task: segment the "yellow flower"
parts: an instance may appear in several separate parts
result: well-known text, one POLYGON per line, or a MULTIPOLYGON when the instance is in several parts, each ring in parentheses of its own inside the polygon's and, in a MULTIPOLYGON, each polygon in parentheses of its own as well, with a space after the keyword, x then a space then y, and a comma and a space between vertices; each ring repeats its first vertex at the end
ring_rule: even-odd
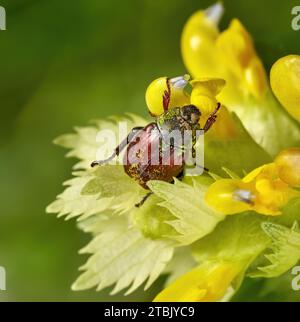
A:
POLYGON ((300 196, 300 192, 292 188, 300 184, 300 148, 295 148, 282 151, 277 157, 273 163, 267 164, 254 170, 242 179, 224 179, 218 180, 210 186, 206 194, 205 199, 208 205, 220 212, 228 215, 243 212, 248 210, 252 210, 264 215, 280 215, 282 208, 292 199, 300 196))
POLYGON ((204 11, 198 11, 188 21, 184 28, 182 36, 181 45, 183 58, 185 65, 192 73, 193 77, 213 77, 219 78, 218 73, 219 63, 218 58, 215 54, 215 43, 219 33, 217 25, 223 14, 223 8, 221 4, 218 4, 204 11))
MULTIPOLYGON (((192 104, 199 108, 201 115, 200 123, 203 128, 211 113, 214 112, 219 102, 219 96, 226 84, 225 80, 218 78, 199 78, 190 80, 190 76, 186 75, 174 78, 161 77, 153 81, 148 87, 146 93, 146 101, 149 111, 152 116, 158 116, 164 113, 167 109, 171 109, 175 107, 181 107, 192 104), (186 88, 188 84, 192 87, 190 95, 187 91, 186 88), (164 106, 167 102, 169 106, 164 106)), ((226 107, 222 105, 222 107, 218 113, 218 117, 216 122, 209 132, 208 136, 226 139, 235 137, 238 133, 235 122, 226 107)))
POLYGON ((300 187, 300 148, 291 148, 281 151, 274 161, 277 167, 278 171, 278 176, 279 176, 281 180, 290 185, 296 187, 300 187))
POLYGON ((188 75, 173 78, 161 77, 153 81, 148 87, 146 91, 146 101, 150 114, 154 116, 158 116, 162 114, 167 110, 176 107, 182 107, 186 105, 192 104, 198 107, 204 117, 208 117, 216 108, 218 103, 217 96, 222 90, 226 83, 223 79, 207 78, 195 79, 190 81, 190 76, 188 75), (192 87, 191 97, 186 88, 189 83, 192 87))
POLYGON ((261 61, 257 55, 250 35, 238 19, 232 21, 228 29, 221 33, 218 31, 218 25, 223 13, 222 5, 219 3, 204 11, 200 11, 193 15, 187 22, 182 35, 182 53, 185 64, 193 77, 209 77, 226 79, 228 85, 220 96, 220 100, 227 106, 239 104, 244 99, 242 97, 251 95, 258 99, 263 96, 267 88, 267 79, 265 70, 261 61))
MULTIPOLYGON (((230 112, 236 113, 253 139, 267 151, 271 156, 275 156, 280 150, 299 143, 299 128, 287 114, 283 113, 281 105, 272 93, 268 78, 262 62, 257 53, 251 36, 241 22, 237 19, 233 19, 227 29, 221 32, 218 27, 224 11, 222 4, 218 3, 207 9, 197 12, 189 18, 182 32, 181 46, 183 59, 188 71, 193 78, 198 79, 206 77, 226 80, 226 87, 217 95, 217 100, 227 107, 230 112), (271 125, 280 118, 287 126, 280 135, 277 128, 271 125)), ((299 56, 294 55, 280 61, 273 67, 271 77, 273 89, 279 100, 296 119, 300 119, 299 99, 300 95, 299 80, 299 71, 300 61, 299 56)), ((207 107, 213 102, 209 101, 204 103, 207 107)))
POLYGON ((201 265, 181 277, 174 282, 160 293, 157 296, 154 300, 154 302, 204 302, 221 301, 224 297, 229 289, 233 281, 243 269, 243 265, 238 263, 226 262, 208 262, 201 265))
POLYGON ((271 86, 274 93, 278 99, 285 108, 296 120, 300 121, 300 55, 289 55, 278 60, 273 66, 271 70, 271 86))

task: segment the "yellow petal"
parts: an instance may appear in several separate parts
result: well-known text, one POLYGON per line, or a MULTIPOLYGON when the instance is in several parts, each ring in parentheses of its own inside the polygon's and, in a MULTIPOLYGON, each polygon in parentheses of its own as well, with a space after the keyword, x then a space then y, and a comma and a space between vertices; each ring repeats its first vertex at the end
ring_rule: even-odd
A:
POLYGON ((216 46, 217 46, 221 62, 223 64, 232 72, 240 83, 239 85, 244 87, 244 89, 257 98, 260 98, 264 93, 267 87, 267 83, 266 74, 262 63, 258 57, 255 50, 252 39, 250 35, 238 19, 234 19, 231 23, 228 29, 221 33, 217 40, 216 46))
POLYGON ((154 302, 201 302, 218 301, 223 298, 234 279, 241 270, 241 266, 235 263, 223 262, 215 262, 211 263, 207 263, 203 264, 179 278, 173 283, 159 294, 154 300, 154 302))
POLYGON ((217 96, 222 90, 226 84, 226 82, 224 79, 214 78, 198 78, 200 79, 195 79, 190 82, 193 87, 193 91, 203 95, 213 96, 217 96))
POLYGON ((265 70, 263 65, 261 61, 258 57, 254 57, 250 62, 248 67, 245 70, 245 79, 247 87, 250 93, 257 99, 258 99, 262 98, 267 88, 267 78, 265 70))
POLYGON ((251 204, 255 195, 251 184, 244 183, 240 180, 228 179, 222 179, 218 180, 209 187, 205 196, 205 200, 208 205, 218 212, 228 215, 239 213, 246 211, 251 210, 251 204))
POLYGON ((148 87, 146 91, 146 103, 148 107, 150 114, 154 116, 158 116, 164 113, 164 103, 163 97, 167 92, 170 96, 170 100, 168 108, 169 109, 176 107, 181 107, 190 104, 190 97, 188 93, 184 89, 187 84, 188 84, 189 76, 184 76, 171 79, 164 77, 159 78, 153 81, 148 87))
MULTIPOLYGON (((214 125, 207 134, 206 140, 207 139, 208 140, 212 138, 212 139, 225 140, 231 140, 240 136, 240 133, 236 123, 232 115, 225 106, 222 105, 222 106, 218 113, 218 117, 214 125)), ((200 122, 201 120, 201 126, 203 127, 205 123, 206 119, 201 117, 200 122)))
POLYGON ((271 86, 274 93, 278 99, 285 108, 294 118, 300 122, 300 55, 290 55, 282 58, 277 61, 273 66, 271 70, 271 86))
POLYGON ((220 35, 217 40, 217 46, 220 52, 222 52, 223 61, 230 66, 230 68, 235 74, 239 78, 243 78, 243 70, 249 65, 250 61, 254 55, 254 50, 252 40, 250 36, 238 19, 234 19, 227 30, 223 31, 220 35))
POLYGON ((201 112, 202 114, 202 119, 203 123, 204 123, 209 115, 216 109, 218 102, 216 98, 211 96, 202 95, 196 94, 193 90, 191 98, 191 104, 195 105, 201 112))
POLYGON ((289 201, 295 197, 300 195, 298 191, 294 190, 282 181, 280 179, 272 180, 264 178, 262 179, 258 179, 256 182, 257 198, 254 209, 258 212, 265 215, 281 215, 281 210, 289 201))
POLYGON ((243 178, 243 182, 248 183, 256 179, 258 175, 262 172, 265 166, 263 166, 258 168, 257 168, 251 172, 246 176, 243 178))
POLYGON ((223 14, 223 8, 222 4, 218 3, 205 10, 196 12, 195 14, 190 17, 185 26, 182 35, 181 45, 183 58, 186 67, 191 72, 193 76, 205 75, 205 77, 217 77, 219 66, 218 58, 216 53, 215 42, 219 34, 218 27, 218 23, 223 14))
POLYGON ((255 201, 253 205, 253 210, 264 215, 281 215, 281 208, 283 207, 293 198, 300 195, 298 191, 294 190, 291 186, 282 180, 279 174, 280 173, 280 169, 278 165, 282 166, 283 174, 285 174, 286 178, 291 180, 295 177, 291 174, 292 169, 288 169, 288 163, 293 161, 290 159, 286 161, 283 157, 288 155, 284 153, 273 163, 267 164, 254 170, 243 179, 243 182, 249 183, 252 182, 255 184, 255 201))
POLYGON ((211 78, 202 78, 200 79, 196 79, 191 81, 190 83, 193 87, 191 98, 191 103, 199 108, 202 113, 204 118, 210 114, 216 109, 218 102, 216 97, 221 91, 226 84, 225 80, 221 79, 211 78))
POLYGON ((299 187, 300 185, 300 148, 290 148, 280 152, 279 154, 275 159, 275 163, 278 169, 278 174, 281 180, 288 184, 292 186, 299 187))

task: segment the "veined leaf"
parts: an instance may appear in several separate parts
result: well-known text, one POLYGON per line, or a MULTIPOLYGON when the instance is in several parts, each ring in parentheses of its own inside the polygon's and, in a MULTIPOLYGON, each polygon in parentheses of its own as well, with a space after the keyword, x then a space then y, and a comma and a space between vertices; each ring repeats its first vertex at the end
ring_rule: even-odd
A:
POLYGON ((172 184, 160 181, 151 181, 148 185, 150 188, 156 195, 164 200, 159 205, 168 209, 176 218, 176 219, 166 222, 177 231, 179 235, 173 238, 182 245, 188 245, 208 234, 215 228, 217 224, 226 217, 222 214, 216 213, 205 204, 204 199, 205 188, 198 182, 194 178, 192 185, 187 184, 175 179, 175 184, 172 184))
POLYGON ((194 258, 193 259, 192 253, 190 247, 185 246, 183 247, 179 247, 174 249, 174 255, 172 259, 168 264, 164 272, 165 273, 169 274, 169 275, 166 282, 166 286, 167 286, 185 274, 193 269, 198 265, 194 258))
POLYGON ((46 208, 47 213, 58 213, 58 217, 66 216, 66 220, 76 217, 80 220, 85 219, 92 215, 103 212, 105 210, 111 210, 123 214, 134 208, 135 204, 139 202, 147 192, 142 188, 133 180, 125 174, 123 167, 111 165, 100 167, 95 171, 91 172, 79 172, 75 173, 76 177, 68 181, 64 185, 68 187, 56 198, 58 199, 46 208))
MULTIPOLYGON (((112 294, 116 293, 130 287, 126 294, 132 293, 147 280, 145 289, 150 287, 163 271, 173 255, 173 248, 171 244, 163 241, 155 241, 147 239, 136 229, 130 226, 127 218, 123 216, 116 216, 108 220, 113 220, 113 224, 110 225, 110 229, 106 229, 97 234, 88 246, 81 250, 80 254, 93 254, 81 269, 85 271, 72 286, 72 290, 83 290, 96 287, 98 291, 115 284, 112 294)), ((89 230, 93 230, 90 226, 89 230)), ((98 219, 103 220, 103 218, 98 219)))
POLYGON ((145 202, 142 206, 135 209, 131 212, 131 217, 135 226, 141 231, 146 238, 155 239, 171 239, 178 234, 174 228, 167 224, 168 221, 175 219, 174 215, 166 208, 159 205, 163 200, 155 195, 151 195, 145 202))
POLYGON ((270 248, 272 252, 265 255, 270 264, 262 267, 258 267, 258 271, 252 273, 251 276, 254 277, 275 277, 283 274, 291 268, 297 264, 300 259, 300 231, 297 222, 290 228, 280 225, 269 222, 264 222, 262 226, 265 232, 272 240, 272 244, 270 248))
POLYGON ((230 261, 247 262, 249 263, 257 257, 270 243, 270 238, 266 235, 261 227, 261 223, 263 222, 263 217, 251 212, 235 215, 227 216, 225 220, 218 225, 212 233, 193 244, 193 252, 196 259, 200 262, 219 260, 230 261))
POLYGON ((203 238, 192 245, 193 250, 193 254, 198 262, 205 263, 213 262, 214 261, 219 262, 221 261, 237 263, 241 266, 241 270, 232 283, 234 292, 238 290, 243 281, 248 268, 253 261, 266 249, 270 243, 270 239, 264 232, 261 227, 261 224, 263 220, 262 216, 257 215, 249 212, 231 216, 227 216, 225 220, 219 224, 211 234, 203 238))
POLYGON ((112 201, 109 207, 120 213, 124 213, 134 208, 137 203, 139 203, 148 192, 139 185, 131 178, 125 173, 123 166, 119 165, 107 165, 99 167, 96 171, 91 173, 91 180, 83 187, 82 192, 83 195, 95 196, 99 199, 103 199, 110 198, 112 201))
MULTIPOLYGON (((205 167, 217 175, 224 176, 224 168, 230 169, 232 174, 234 173, 238 176, 243 176, 245 170, 248 173, 254 169, 266 163, 270 163, 272 160, 269 154, 258 144, 254 140, 246 130, 238 117, 233 113, 230 114, 232 125, 235 129, 235 136, 223 138, 214 134, 214 132, 208 133, 205 139, 205 167)), ((221 118, 218 122, 222 122, 221 118)))
POLYGON ((68 220, 75 217, 79 217, 79 219, 84 219, 90 216, 101 212, 105 210, 112 203, 112 198, 105 197, 107 198, 100 199, 96 196, 88 195, 82 195, 81 192, 84 187, 92 178, 84 172, 73 173, 76 177, 64 183, 67 188, 58 196, 56 201, 49 205, 46 210, 49 213, 57 213, 59 217, 66 216, 66 220, 68 220))
POLYGON ((239 116, 246 128, 254 139, 259 144, 273 157, 277 155, 283 149, 293 146, 300 146, 300 126, 284 109, 279 103, 271 92, 271 90, 269 90, 265 98, 260 103, 253 98, 249 97, 243 104, 231 107, 239 116))

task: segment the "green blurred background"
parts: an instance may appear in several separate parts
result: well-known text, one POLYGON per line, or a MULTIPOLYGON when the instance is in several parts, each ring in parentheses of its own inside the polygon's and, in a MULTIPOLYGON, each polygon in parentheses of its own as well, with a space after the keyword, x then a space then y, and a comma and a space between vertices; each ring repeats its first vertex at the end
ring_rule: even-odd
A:
MULTIPOLYGON (((70 291, 70 285, 78 275, 77 268, 86 260, 76 252, 88 242, 88 237, 77 229, 74 221, 65 222, 45 213, 45 208, 62 190, 61 183, 69 177, 74 160, 63 159, 65 151, 52 145, 52 140, 60 134, 71 131, 74 125, 85 125, 91 119, 130 111, 146 116, 144 97, 145 88, 152 79, 163 75, 176 76, 186 73, 180 55, 180 34, 185 21, 195 10, 211 5, 213 1, 195 0, 129 0, 125 1, 75 0, 9 0, 0 2, 7 10, 7 31, 0 31, 0 104, 1 108, 0 145, 1 176, 0 181, 0 265, 7 269, 7 292, 0 292, 0 301, 14 301, 129 300, 144 300, 151 299, 156 290, 152 288, 147 297, 141 291, 129 297, 108 297, 108 292, 98 293, 92 291, 77 293, 70 291)), ((223 0, 227 11, 221 25, 226 26, 231 18, 239 17, 254 37, 258 51, 268 69, 276 59, 286 54, 300 54, 300 33, 291 29, 291 9, 300 1, 223 0)), ((237 300, 300 300, 300 294, 290 290, 289 275, 279 280, 247 282, 237 296, 237 300)))

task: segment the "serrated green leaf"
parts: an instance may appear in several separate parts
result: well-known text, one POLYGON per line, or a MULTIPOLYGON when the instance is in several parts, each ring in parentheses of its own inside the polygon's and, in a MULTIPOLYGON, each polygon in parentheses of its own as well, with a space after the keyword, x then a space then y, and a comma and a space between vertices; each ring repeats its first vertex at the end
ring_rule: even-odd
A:
POLYGON ((172 259, 168 264, 164 272, 165 273, 169 275, 166 281, 165 286, 169 285, 183 275, 188 272, 195 268, 197 265, 197 263, 193 257, 192 254, 190 247, 178 247, 180 248, 175 248, 174 253, 174 255, 172 259))
POLYGON ((231 106, 231 109, 236 112, 243 123, 245 127, 257 143, 261 145, 273 158, 282 150, 288 147, 295 146, 300 146, 300 125, 283 109, 270 90, 262 101, 256 101, 253 97, 248 97, 244 104, 235 106, 231 106))
MULTIPOLYGON (((130 226, 127 218, 123 216, 116 216, 107 220, 114 220, 110 225, 110 229, 106 229, 95 236, 91 243, 81 250, 81 254, 93 254, 81 269, 85 271, 72 286, 72 290, 83 290, 96 287, 98 291, 115 284, 112 294, 117 293, 129 287, 129 289, 126 294, 132 293, 147 280, 145 289, 150 287, 163 271, 173 255, 173 248, 170 243, 162 241, 155 241, 144 238, 138 230, 130 226)), ((93 230, 90 226, 89 230, 93 230)), ((104 219, 100 218, 101 222, 104 219)))
POLYGON ((113 210, 105 210, 103 213, 92 216, 84 220, 78 222, 78 226, 83 232, 88 233, 93 235, 91 236, 96 236, 104 232, 114 230, 112 231, 124 229, 123 228, 124 222, 115 214, 113 210))
POLYGON ((275 223, 286 226, 287 227, 291 227, 294 223, 296 221, 300 222, 300 198, 293 198, 282 210, 282 215, 277 217, 274 217, 272 221, 275 223))
POLYGON ((221 261, 236 263, 236 265, 240 266, 240 272, 232 282, 232 286, 235 293, 239 288, 243 281, 248 268, 253 261, 263 252, 270 243, 270 240, 261 228, 261 224, 263 220, 262 216, 257 215, 254 213, 250 212, 236 215, 227 216, 225 220, 219 224, 211 234, 198 241, 192 245, 193 253, 197 261, 202 263, 217 262, 223 262, 221 261))
POLYGON ((55 139, 54 142, 56 144, 66 148, 71 149, 71 151, 67 153, 66 157, 74 157, 82 160, 73 167, 76 169, 89 169, 91 163, 95 158, 99 145, 96 141, 97 134, 99 129, 95 127, 84 127, 80 128, 78 127, 74 129, 76 133, 63 135, 55 139))
POLYGON ((215 212, 206 205, 204 201, 204 197, 205 187, 194 179, 191 185, 175 180, 175 184, 172 184, 160 181, 150 181, 148 185, 149 187, 156 195, 164 200, 160 205, 161 206, 166 208, 177 218, 174 220, 166 222, 177 231, 179 235, 173 238, 182 245, 188 245, 208 234, 215 228, 218 223, 224 219, 224 215, 215 212))
POLYGON ((265 254, 265 256, 269 263, 270 264, 257 268, 258 270, 250 275, 253 277, 267 277, 267 278, 279 276, 283 274, 291 268, 296 265, 300 258, 300 233, 299 228, 297 223, 295 222, 291 229, 287 227, 269 222, 262 223, 262 227, 267 235, 272 239, 272 244, 270 247, 271 253, 265 254))
POLYGON ((56 201, 49 205, 46 210, 49 213, 57 213, 59 217, 66 216, 66 220, 68 220, 75 217, 79 217, 79 219, 84 219, 88 217, 101 212, 105 210, 112 203, 112 198, 108 198, 98 199, 97 196, 86 195, 82 195, 81 192, 84 187, 92 178, 84 172, 73 173, 77 176, 63 184, 67 187, 63 193, 58 196, 56 201))
POLYGON ((67 186, 63 193, 58 196, 56 201, 47 207, 46 211, 49 213, 58 213, 58 217, 66 216, 66 221, 77 216, 79 221, 106 210, 112 210, 121 214, 125 213, 134 208, 136 204, 142 200, 147 191, 142 188, 133 180, 125 174, 123 167, 110 165, 112 166, 99 167, 97 171, 87 173, 83 172, 74 173, 78 176, 68 181, 63 185, 67 186))
POLYGON ((251 212, 226 217, 224 221, 220 223, 212 233, 193 244, 193 251, 194 255, 199 262, 211 261, 215 260, 236 261, 248 262, 250 264, 270 243, 270 239, 264 232, 261 227, 261 223, 263 222, 263 217, 251 212))
POLYGON ((112 198, 113 200, 110 207, 120 213, 124 213, 134 208, 137 203, 139 203, 148 192, 148 191, 144 189, 125 173, 123 166, 119 165, 104 165, 106 166, 101 166, 95 171, 91 173, 91 180, 83 187, 82 192, 83 195, 87 195, 98 196, 98 198, 112 198))
POLYGON ((151 195, 145 202, 143 205, 135 209, 131 214, 132 219, 134 224, 143 234, 146 238, 155 239, 166 239, 174 237, 178 234, 174 228, 167 224, 167 222, 175 219, 171 212, 166 208, 159 205, 163 200, 155 195, 151 195))

